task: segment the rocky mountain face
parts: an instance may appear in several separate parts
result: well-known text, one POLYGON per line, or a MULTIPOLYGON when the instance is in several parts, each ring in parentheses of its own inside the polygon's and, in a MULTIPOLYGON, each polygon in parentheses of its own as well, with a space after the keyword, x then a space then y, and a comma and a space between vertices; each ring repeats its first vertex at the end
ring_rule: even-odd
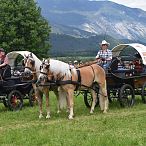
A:
POLYGON ((54 33, 65 34, 77 37, 83 37, 85 38, 97 35, 109 35, 117 39, 123 39, 134 40, 144 42, 146 42, 146 12, 140 9, 137 9, 131 8, 111 2, 107 0, 106 1, 72 0, 37 0, 38 5, 41 7, 43 16, 48 20, 52 27, 53 34, 54 33))

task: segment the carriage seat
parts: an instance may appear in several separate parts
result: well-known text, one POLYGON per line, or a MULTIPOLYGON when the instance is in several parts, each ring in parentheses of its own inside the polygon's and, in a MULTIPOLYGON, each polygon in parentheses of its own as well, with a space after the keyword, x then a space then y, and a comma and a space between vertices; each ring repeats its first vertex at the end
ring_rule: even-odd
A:
POLYGON ((122 65, 119 59, 120 58, 114 57, 112 60, 112 61, 109 67, 109 71, 112 73, 117 73, 122 76, 129 76, 133 75, 134 70, 132 69, 128 69, 123 66, 125 65, 122 65))
POLYGON ((109 66, 108 70, 110 70, 110 72, 113 72, 118 69, 118 65, 119 61, 117 57, 114 57, 111 62, 109 66))

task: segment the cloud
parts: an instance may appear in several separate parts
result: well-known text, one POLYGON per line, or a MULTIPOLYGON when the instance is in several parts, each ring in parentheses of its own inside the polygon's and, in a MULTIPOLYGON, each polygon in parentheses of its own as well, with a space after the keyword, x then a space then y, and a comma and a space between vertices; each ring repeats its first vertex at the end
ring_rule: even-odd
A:
POLYGON ((146 11, 146 0, 110 0, 108 1, 112 1, 116 3, 117 3, 130 7, 134 8, 138 8, 142 9, 146 11))

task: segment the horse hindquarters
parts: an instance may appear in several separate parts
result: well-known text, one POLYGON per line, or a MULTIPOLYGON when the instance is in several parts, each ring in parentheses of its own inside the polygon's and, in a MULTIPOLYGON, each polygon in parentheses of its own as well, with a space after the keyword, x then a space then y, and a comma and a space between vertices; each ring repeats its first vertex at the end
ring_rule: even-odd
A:
POLYGON ((107 91, 106 80, 106 76, 105 72, 103 68, 97 65, 95 67, 94 65, 95 76, 95 80, 99 85, 99 102, 101 110, 105 113, 107 112, 108 108, 108 100, 107 91))

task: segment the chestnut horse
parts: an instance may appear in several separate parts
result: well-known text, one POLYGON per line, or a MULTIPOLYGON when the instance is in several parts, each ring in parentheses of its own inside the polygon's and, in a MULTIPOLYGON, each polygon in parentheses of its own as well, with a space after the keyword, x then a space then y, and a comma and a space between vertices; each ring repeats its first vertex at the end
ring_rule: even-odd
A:
MULTIPOLYGON (((40 68, 41 62, 34 54, 30 53, 31 54, 25 55, 24 62, 23 61, 25 69, 24 72, 24 74, 30 76, 28 75, 33 75, 33 80, 36 81, 34 80, 38 81, 37 80, 40 73, 40 68)), ((46 118, 48 119, 50 118, 50 114, 49 97, 49 88, 47 87, 41 87, 36 85, 36 82, 33 83, 32 83, 35 93, 36 98, 38 99, 39 107, 39 118, 42 118, 43 117, 42 106, 42 98, 43 94, 45 95, 46 99, 46 106, 47 114, 46 118)), ((58 110, 57 113, 61 112, 60 111, 59 96, 58 92, 58 88, 56 85, 53 89, 54 92, 56 96, 58 101, 58 105, 57 106, 58 110)))
POLYGON ((99 101, 101 110, 105 113, 107 112, 108 106, 108 101, 106 83, 106 79, 105 72, 103 68, 96 64, 94 64, 76 69, 74 68, 70 68, 69 64, 65 63, 64 62, 52 59, 45 59, 47 60, 43 60, 40 70, 40 74, 38 80, 41 81, 48 77, 49 79, 50 75, 54 75, 54 79, 58 81, 59 78, 60 82, 60 88, 66 92, 67 94, 67 103, 69 107, 69 114, 68 118, 71 119, 73 119, 74 114, 73 110, 74 102, 73 98, 74 94, 74 90, 79 86, 78 90, 79 89, 84 89, 86 88, 90 90, 93 98, 92 107, 91 105, 90 113, 92 114, 94 110, 96 101, 96 93, 94 89, 93 90, 93 85, 96 81, 98 83, 99 87, 99 101), (80 77, 79 74, 77 72, 78 69, 80 73, 80 77), (80 79, 80 83, 78 85, 79 77, 80 79))

